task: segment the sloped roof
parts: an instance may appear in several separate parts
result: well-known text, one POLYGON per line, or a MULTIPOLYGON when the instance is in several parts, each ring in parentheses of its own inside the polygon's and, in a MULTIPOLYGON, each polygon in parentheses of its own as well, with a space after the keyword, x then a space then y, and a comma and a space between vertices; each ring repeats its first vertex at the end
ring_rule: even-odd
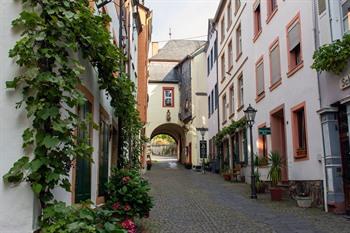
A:
POLYGON ((206 41, 190 40, 170 40, 164 47, 159 50, 158 54, 157 54, 149 59, 152 60, 167 60, 180 61, 186 57, 188 55, 192 53, 206 43, 206 41))

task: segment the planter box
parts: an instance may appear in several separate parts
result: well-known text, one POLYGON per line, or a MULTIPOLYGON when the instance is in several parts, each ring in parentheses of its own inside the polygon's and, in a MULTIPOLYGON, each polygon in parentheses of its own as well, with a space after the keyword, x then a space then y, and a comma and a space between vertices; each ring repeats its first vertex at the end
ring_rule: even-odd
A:
POLYGON ((296 198, 295 198, 299 207, 304 208, 310 208, 312 204, 312 198, 310 197, 304 197, 296 196, 296 198))
POLYGON ((279 188, 270 188, 271 200, 274 201, 281 201, 282 199, 283 190, 279 188))

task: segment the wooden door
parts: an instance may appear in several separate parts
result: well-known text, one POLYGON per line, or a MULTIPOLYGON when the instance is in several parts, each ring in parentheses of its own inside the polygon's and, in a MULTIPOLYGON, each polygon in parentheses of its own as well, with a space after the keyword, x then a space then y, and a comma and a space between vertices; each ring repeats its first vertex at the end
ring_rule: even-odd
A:
MULTIPOLYGON (((76 159, 75 184, 75 203, 79 203, 79 202, 87 200, 91 198, 91 162, 86 159, 76 159)), ((92 114, 92 105, 90 102, 86 102, 83 106, 78 108, 78 114, 81 120, 86 120, 89 114, 92 114)), ((87 130, 78 129, 78 134, 80 141, 87 137, 89 138, 89 142, 91 146, 92 130, 92 126, 91 123, 87 130)))

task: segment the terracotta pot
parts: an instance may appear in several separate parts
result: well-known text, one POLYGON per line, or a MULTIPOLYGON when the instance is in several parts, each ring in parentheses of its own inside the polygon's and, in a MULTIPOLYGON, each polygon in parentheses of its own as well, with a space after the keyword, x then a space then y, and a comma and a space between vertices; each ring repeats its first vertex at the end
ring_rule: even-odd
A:
POLYGON ((223 176, 225 181, 230 181, 231 180, 231 176, 227 174, 226 174, 224 175, 223 176))
POLYGON ((271 198, 272 201, 281 201, 282 199, 283 190, 279 188, 270 188, 271 198))

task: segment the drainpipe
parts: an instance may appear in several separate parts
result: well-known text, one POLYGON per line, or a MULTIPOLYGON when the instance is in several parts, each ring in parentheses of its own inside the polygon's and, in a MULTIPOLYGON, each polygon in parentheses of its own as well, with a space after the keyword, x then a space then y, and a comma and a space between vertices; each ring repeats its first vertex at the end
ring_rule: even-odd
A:
MULTIPOLYGON (((324 208, 325 212, 328 212, 328 201, 327 192, 328 194, 327 185, 328 181, 327 180, 326 170, 325 161, 325 155, 326 157, 325 151, 324 136, 324 132, 322 128, 321 128, 322 139, 323 145, 323 154, 322 158, 323 176, 323 186, 324 204, 324 208)), ((316 0, 314 0, 313 3, 313 30, 314 36, 315 52, 320 46, 319 35, 318 18, 316 2, 316 0)), ((320 72, 317 71, 318 92, 319 98, 318 97, 319 103, 319 108, 322 108, 323 106, 322 100, 322 96, 320 84, 320 72)), ((329 0, 328 2, 328 9, 329 7, 329 0)), ((330 26, 332 29, 331 25, 330 26)), ((321 126, 322 127, 322 123, 321 126)))

